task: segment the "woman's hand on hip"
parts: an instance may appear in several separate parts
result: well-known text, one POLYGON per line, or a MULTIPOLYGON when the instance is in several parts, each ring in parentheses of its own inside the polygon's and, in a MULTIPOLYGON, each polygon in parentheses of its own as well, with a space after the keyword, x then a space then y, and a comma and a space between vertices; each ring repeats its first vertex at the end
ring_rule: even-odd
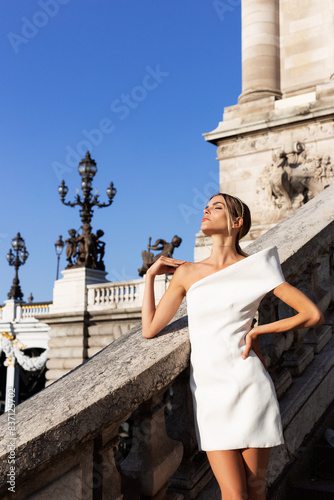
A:
POLYGON ((246 343, 246 347, 242 355, 242 358, 246 360, 249 355, 249 350, 253 350, 262 363, 266 371, 268 371, 268 369, 265 361, 260 349, 259 338, 256 334, 256 331, 254 327, 253 329, 249 331, 246 335, 245 341, 246 343))

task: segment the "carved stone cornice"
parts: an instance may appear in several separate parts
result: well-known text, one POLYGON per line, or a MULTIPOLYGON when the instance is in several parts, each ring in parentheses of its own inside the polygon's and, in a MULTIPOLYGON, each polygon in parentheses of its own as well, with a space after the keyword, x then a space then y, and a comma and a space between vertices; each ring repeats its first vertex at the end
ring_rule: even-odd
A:
POLYGON ((324 139, 334 137, 334 124, 331 120, 330 122, 316 122, 307 124, 303 126, 293 127, 289 127, 278 130, 269 130, 259 133, 255 131, 245 136, 236 136, 222 140, 218 146, 217 151, 217 159, 222 160, 252 153, 276 149, 288 142, 299 142, 309 146, 314 140, 318 141, 324 139))

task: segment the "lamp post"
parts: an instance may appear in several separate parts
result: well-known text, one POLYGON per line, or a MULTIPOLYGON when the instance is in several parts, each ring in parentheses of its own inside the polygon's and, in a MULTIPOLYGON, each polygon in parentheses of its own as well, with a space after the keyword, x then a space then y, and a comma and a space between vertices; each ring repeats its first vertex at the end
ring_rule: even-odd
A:
POLYGON ((85 158, 80 161, 78 169, 81 179, 81 186, 83 193, 82 199, 78 191, 74 202, 65 201, 68 189, 63 179, 58 189, 62 203, 67 206, 73 207, 80 206, 80 215, 82 222, 82 235, 72 234, 71 247, 69 247, 68 256, 69 264, 66 268, 73 267, 82 267, 80 266, 95 268, 99 265, 104 266, 102 261, 97 262, 97 254, 99 250, 98 245, 98 235, 92 234, 92 228, 90 224, 93 216, 93 207, 96 206, 100 208, 107 207, 111 205, 116 194, 116 190, 112 181, 106 191, 109 201, 106 203, 100 203, 97 190, 95 190, 95 195, 92 194, 92 182, 97 170, 96 162, 91 157, 89 152, 87 151, 85 158), (72 263, 71 256, 75 257, 79 254, 75 264, 72 263), (75 249, 76 244, 80 246, 78 252, 75 249))
POLYGON ((6 256, 10 266, 15 266, 15 275, 11 289, 7 297, 16 300, 22 300, 23 296, 19 283, 18 272, 19 267, 25 263, 29 255, 28 251, 26 250, 25 243, 19 232, 18 232, 16 237, 12 241, 12 246, 15 252, 14 254, 11 248, 6 256))
POLYGON ((62 235, 60 235, 58 240, 55 243, 55 249, 57 257, 57 269, 56 280, 58 280, 59 274, 59 266, 60 256, 63 250, 63 248, 65 244, 63 240, 62 239, 62 235))

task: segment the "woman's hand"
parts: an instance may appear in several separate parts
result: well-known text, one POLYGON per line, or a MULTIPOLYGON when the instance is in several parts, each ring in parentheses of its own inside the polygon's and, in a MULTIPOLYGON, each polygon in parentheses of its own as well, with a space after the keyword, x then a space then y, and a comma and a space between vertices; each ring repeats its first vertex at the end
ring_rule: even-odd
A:
POLYGON ((185 268, 180 269, 180 272, 176 273, 177 268, 187 262, 162 256, 148 269, 146 274, 145 287, 142 309, 142 334, 144 338, 152 338, 166 326, 175 314, 185 295, 185 292, 183 272, 185 268), (168 273, 175 273, 172 278, 170 283, 159 303, 157 309, 155 308, 154 285, 155 276, 168 273))
POLYGON ((249 350, 253 350, 258 357, 262 363, 266 371, 268 371, 268 369, 260 349, 259 338, 256 333, 256 328, 251 329, 246 335, 245 341, 246 343, 246 347, 242 355, 242 358, 245 359, 249 356, 249 350))
POLYGON ((170 273, 174 273, 179 266, 185 263, 186 263, 186 261, 182 261, 177 259, 165 257, 166 256, 160 256, 148 270, 146 274, 148 275, 155 276, 170 273))

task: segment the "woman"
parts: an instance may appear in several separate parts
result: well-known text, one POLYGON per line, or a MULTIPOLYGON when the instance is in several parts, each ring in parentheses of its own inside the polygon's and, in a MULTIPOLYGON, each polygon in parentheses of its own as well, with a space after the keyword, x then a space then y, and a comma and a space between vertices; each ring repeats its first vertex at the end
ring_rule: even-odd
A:
POLYGON ((248 257, 239 247, 239 239, 249 231, 251 221, 249 209, 240 199, 220 192, 211 198, 204 210, 201 229, 204 234, 212 238, 212 250, 209 257, 197 263, 192 263, 171 258, 162 257, 151 266, 147 272, 142 314, 142 330, 144 338, 152 338, 165 327, 175 314, 183 298, 187 295, 187 302, 191 351, 191 371, 190 384, 193 396, 196 432, 199 448, 206 452, 214 474, 219 484, 223 500, 242 499, 265 500, 265 472, 268 464, 270 447, 284 443, 278 404, 273 383, 265 367, 259 349, 258 336, 267 333, 280 333, 300 328, 314 326, 323 323, 322 313, 304 294, 284 281, 278 258, 276 247, 270 247, 248 257), (295 316, 252 328, 252 321, 261 300, 269 291, 297 311, 295 316), (155 310, 154 279, 156 275, 174 272, 169 287, 155 310))

